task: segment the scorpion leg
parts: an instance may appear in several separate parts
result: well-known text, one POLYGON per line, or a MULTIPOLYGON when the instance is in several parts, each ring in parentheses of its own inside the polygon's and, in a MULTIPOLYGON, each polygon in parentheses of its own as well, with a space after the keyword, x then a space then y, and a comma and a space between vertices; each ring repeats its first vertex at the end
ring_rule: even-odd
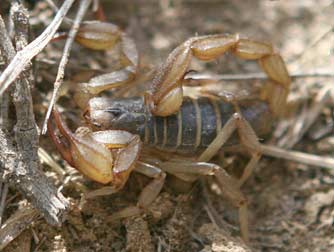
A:
POLYGON ((246 242, 249 240, 248 235, 248 221, 247 200, 240 190, 240 189, 234 178, 229 175, 226 171, 216 164, 204 162, 194 162, 186 161, 174 160, 172 161, 168 161, 161 163, 161 167, 164 171, 167 166, 168 172, 185 174, 204 175, 213 176, 216 178, 222 192, 223 197, 227 198, 233 205, 239 209, 239 213, 240 231, 243 238, 246 242))
POLYGON ((94 198, 100 196, 104 196, 111 195, 119 191, 119 190, 112 186, 105 186, 103 187, 95 190, 89 191, 84 193, 82 200, 81 205, 85 202, 85 200, 94 198))
POLYGON ((80 83, 76 93, 75 98, 79 106, 83 108, 85 107, 89 99, 102 91, 121 86, 133 80, 137 72, 138 64, 138 53, 134 41, 118 28, 117 26, 110 23, 100 22, 96 21, 83 25, 80 29, 76 38, 77 42, 88 48, 96 50, 105 50, 113 48, 119 42, 121 46, 121 51, 120 62, 123 68, 120 70, 97 76, 89 80, 89 83, 80 83))
POLYGON ((168 116, 178 111, 182 103, 183 98, 182 81, 188 69, 190 63, 193 56, 201 60, 214 60, 226 52, 230 52, 243 59, 250 60, 257 60, 264 71, 270 80, 266 86, 261 96, 261 99, 268 101, 274 114, 280 114, 284 109, 285 104, 291 80, 282 57, 268 44, 247 39, 242 39, 237 35, 213 35, 211 36, 203 36, 191 38, 175 49, 168 57, 165 63, 162 65, 152 83, 152 90, 146 94, 146 102, 150 108, 152 113, 159 116, 168 116), (275 96, 271 95, 275 92, 275 96))
POLYGON ((206 150, 202 153, 198 159, 198 161, 202 162, 206 162, 210 160, 214 156, 230 137, 235 130, 237 130, 242 144, 247 147, 251 154, 251 158, 244 170, 243 174, 238 183, 240 187, 247 179, 252 173, 256 165, 262 154, 261 151, 261 146, 258 140, 254 131, 249 123, 243 117, 240 113, 235 113, 226 123, 219 133, 206 150))
POLYGON ((175 160, 180 163, 184 164, 192 161, 183 159, 176 158, 172 158, 173 162, 168 161, 164 161, 149 157, 144 157, 143 160, 145 160, 145 164, 151 166, 158 168, 156 167, 158 167, 165 172, 169 174, 171 174, 176 177, 183 181, 191 183, 195 182, 199 177, 200 175, 193 172, 189 174, 189 171, 184 172, 180 171, 180 170, 179 166, 175 166, 175 160))
POLYGON ((142 208, 146 208, 156 199, 160 192, 164 184, 166 176, 166 173, 161 170, 161 169, 151 165, 142 162, 138 162, 138 164, 136 168, 136 171, 145 175, 154 179, 147 185, 145 187, 142 191, 139 197, 138 204, 138 206, 142 208))
POLYGON ((162 189, 167 174, 157 167, 140 161, 138 161, 136 166, 135 171, 153 179, 148 185, 146 185, 140 194, 137 205, 125 208, 113 214, 110 219, 112 221, 123 218, 127 218, 132 216, 139 215, 143 210, 148 208, 151 204, 157 197, 162 189))

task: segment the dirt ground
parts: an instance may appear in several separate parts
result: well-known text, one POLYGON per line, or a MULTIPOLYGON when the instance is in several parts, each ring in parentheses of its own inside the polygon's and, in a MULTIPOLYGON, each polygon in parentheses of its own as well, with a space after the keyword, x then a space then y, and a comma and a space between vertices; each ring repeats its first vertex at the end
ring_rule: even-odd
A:
MULTIPOLYGON (((138 174, 133 174, 123 190, 116 194, 88 200, 80 203, 82 192, 102 187, 84 178, 66 164, 55 151, 48 137, 42 137, 41 145, 68 173, 63 180, 47 165, 43 166, 48 176, 59 186, 63 186, 62 193, 71 200, 72 210, 62 228, 51 227, 41 220, 33 224, 32 229, 40 242, 32 241, 32 251, 148 251, 200 251, 204 252, 241 251, 334 251, 334 170, 298 164, 293 162, 266 157, 262 158, 254 173, 241 189, 249 201, 250 243, 245 246, 240 237, 238 223, 238 211, 218 195, 214 181, 205 178, 193 184, 185 184, 169 176, 163 191, 147 212, 140 216, 120 221, 113 221, 112 214, 125 207, 135 205, 139 192, 149 180, 138 174)), ((273 43, 285 60, 291 73, 299 72, 333 71, 334 34, 329 32, 333 27, 334 4, 332 0, 278 1, 248 1, 236 0, 232 1, 216 0, 200 1, 196 0, 124 1, 119 0, 101 2, 108 20, 118 25, 137 42, 143 71, 157 67, 175 47, 191 36, 221 33, 238 33, 242 36, 273 43)), ((48 46, 37 58, 34 68, 36 74, 35 99, 36 116, 41 127, 51 92, 64 41, 57 41, 48 46)), ((292 149, 332 157, 334 144, 332 119, 334 103, 328 103, 316 123, 292 149), (330 126, 328 133, 316 138, 315 133, 330 126)), ((93 52, 75 44, 66 74, 66 80, 72 80, 83 74, 81 69, 94 68, 109 72, 116 64, 112 52, 93 52)), ((291 101, 303 97, 291 116, 296 115, 303 109, 309 109, 309 104, 323 86, 333 82, 333 78, 306 77, 293 79, 291 101)), ((205 64, 195 59, 190 69, 222 74, 249 73, 260 71, 256 64, 234 59, 233 55, 227 55, 221 59, 205 64)), ((45 1, 40 1, 31 11, 32 32, 38 34, 52 17, 52 13, 45 1)), ((70 91, 64 87, 63 96, 58 103, 74 128, 82 123, 79 109, 75 107, 69 95, 70 91)), ((247 157, 229 155, 229 170, 240 170, 246 165, 247 157)), ((16 196, 10 203, 4 217, 9 217, 20 197, 16 196)), ((274 135, 267 141, 276 146, 282 137, 274 135)), ((11 244, 5 251, 16 251, 15 244, 11 244)), ((12 189, 9 198, 17 193, 12 189)), ((17 239, 23 239, 24 233, 17 239)))

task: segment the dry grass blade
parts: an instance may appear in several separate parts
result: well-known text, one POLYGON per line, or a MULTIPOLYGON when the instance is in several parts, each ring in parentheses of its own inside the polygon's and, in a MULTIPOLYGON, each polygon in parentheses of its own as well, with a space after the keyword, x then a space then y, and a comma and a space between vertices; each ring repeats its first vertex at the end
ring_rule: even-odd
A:
POLYGON ((8 192, 8 183, 0 183, 0 225, 2 224, 2 220, 5 207, 6 200, 8 192))
POLYGON ((36 220, 39 215, 37 211, 34 209, 28 207, 24 207, 12 215, 1 228, 0 231, 0 250, 4 249, 7 245, 17 237, 27 228, 28 228, 31 223, 36 220))
POLYGON ((311 165, 330 169, 334 169, 334 158, 327 157, 316 155, 304 153, 296 151, 287 150, 274 146, 267 145, 261 144, 261 151, 266 155, 287 160, 298 162, 307 165, 311 165))
POLYGON ((321 89, 315 98, 315 99, 310 108, 304 113, 303 113, 294 120, 293 126, 283 138, 279 140, 278 146, 290 149, 291 148, 300 141, 305 134, 313 124, 319 116, 321 112, 330 98, 330 94, 333 89, 330 85, 327 85, 321 89))
POLYGON ((316 46, 322 41, 328 37, 329 35, 333 34, 334 30, 334 27, 333 27, 328 30, 328 31, 323 34, 312 43, 305 48, 304 49, 302 52, 289 62, 290 63, 300 61, 307 52, 308 52, 316 46))
POLYGON ((82 0, 80 3, 79 9, 76 16, 73 24, 69 32, 64 49, 60 63, 58 69, 56 80, 55 80, 53 93, 43 125, 42 134, 45 134, 47 130, 47 123, 51 114, 52 109, 56 101, 58 91, 63 81, 64 73, 66 65, 67 64, 71 48, 74 41, 76 35, 80 26, 80 24, 91 2, 91 0, 82 0))
POLYGON ((25 68, 32 58, 36 56, 50 41, 57 30, 63 19, 72 5, 75 0, 66 0, 53 20, 40 36, 39 36, 28 45, 24 49, 17 53, 11 62, 0 76, 0 97, 4 92, 19 75, 25 68))
MULTIPOLYGON (((261 72, 257 73, 241 74, 224 74, 202 73, 195 73, 191 72, 186 75, 185 79, 190 79, 199 80, 204 79, 220 81, 228 81, 243 80, 264 79, 268 79, 267 75, 261 72)), ((291 79, 292 78, 334 78, 334 72, 332 71, 318 70, 311 72, 294 72, 290 74, 291 79)))
POLYGON ((66 173, 62 167, 55 161, 54 160, 42 147, 39 147, 38 152, 39 159, 43 162, 49 166, 59 175, 61 180, 63 180, 66 173))

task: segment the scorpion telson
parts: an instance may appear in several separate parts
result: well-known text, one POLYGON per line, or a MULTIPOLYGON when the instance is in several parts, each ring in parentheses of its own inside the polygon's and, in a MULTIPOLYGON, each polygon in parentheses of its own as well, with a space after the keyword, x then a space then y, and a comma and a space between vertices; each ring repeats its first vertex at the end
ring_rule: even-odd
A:
POLYGON ((144 98, 94 98, 89 101, 93 96, 105 90, 123 85, 132 81, 137 72, 138 64, 138 55, 134 42, 116 26, 108 23, 94 22, 83 25, 78 34, 77 41, 83 45, 93 49, 109 49, 120 42, 122 70, 92 78, 89 82, 80 84, 75 96, 82 108, 88 108, 85 115, 99 131, 93 132, 87 128, 82 128, 74 134, 66 127, 57 110, 53 111, 54 122, 66 141, 55 134, 51 121, 48 125, 50 135, 64 159, 91 179, 104 184, 110 183, 114 191, 120 190, 126 182, 131 171, 135 170, 154 179, 143 190, 139 197, 137 207, 122 212, 117 216, 124 217, 139 213, 140 209, 147 208, 156 198, 163 186, 166 172, 184 178, 188 175, 207 175, 214 176, 220 186, 223 196, 239 209, 240 228, 243 239, 248 240, 247 209, 247 200, 241 192, 240 187, 250 175, 261 156, 261 148, 256 135, 262 135, 268 132, 273 119, 284 112, 291 81, 285 64, 279 53, 269 44, 232 35, 223 34, 193 37, 187 40, 171 52, 164 64, 158 69, 152 81, 152 88, 145 93, 144 98), (183 97, 183 82, 193 57, 206 61, 217 59, 227 51, 244 60, 256 60, 268 76, 268 78, 258 98, 231 102, 217 95, 216 99, 201 97, 197 100, 183 97), (217 165, 208 162, 236 132, 242 145, 246 147, 251 157, 240 179, 236 181, 217 165), (143 160, 138 161, 142 144, 155 146, 161 149, 178 150, 196 153, 202 149, 194 161, 165 161, 157 165, 148 164, 143 160))

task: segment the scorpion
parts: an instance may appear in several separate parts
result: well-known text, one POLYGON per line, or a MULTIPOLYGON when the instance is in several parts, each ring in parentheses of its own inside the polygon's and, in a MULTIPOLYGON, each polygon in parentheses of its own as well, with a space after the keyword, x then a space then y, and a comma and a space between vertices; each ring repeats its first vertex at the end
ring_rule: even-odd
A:
POLYGON ((146 208, 156 199, 162 189, 167 173, 180 177, 207 175, 214 177, 221 189, 223 197, 230 201, 232 205, 239 209, 240 232, 245 242, 249 240, 248 232, 247 199, 239 189, 251 174, 262 154, 258 137, 267 134, 271 129, 270 125, 284 110, 291 80, 283 59, 271 44, 227 34, 196 36, 188 39, 171 52, 164 63, 160 66, 152 80, 151 87, 143 96, 133 97, 94 97, 102 91, 121 86, 132 81, 136 76, 138 68, 138 53, 134 42, 114 24, 97 21, 82 25, 75 40, 83 46, 97 50, 107 50, 120 43, 122 69, 114 72, 92 78, 88 83, 81 83, 75 96, 81 106, 86 108, 83 116, 91 126, 78 128, 76 132, 72 133, 55 107, 52 113, 53 120, 61 135, 57 134, 50 120, 48 126, 49 134, 63 158, 87 177, 102 184, 110 184, 113 192, 121 190, 133 170, 152 178, 141 192, 136 206, 123 211, 120 216, 124 217, 137 213, 146 208), (183 95, 183 88, 185 77, 189 70, 189 65, 193 57, 203 61, 212 61, 226 53, 230 53, 244 60, 255 60, 269 77, 258 97, 238 101, 228 95, 204 96, 195 99, 183 95), (252 155, 238 181, 218 165, 209 162, 222 147, 232 139, 236 139, 235 132, 244 148, 252 155), (167 160, 156 165, 145 163, 139 159, 143 145, 155 147, 161 151, 192 154, 196 156, 194 161, 167 160), (91 131, 92 127, 98 131, 91 131))

